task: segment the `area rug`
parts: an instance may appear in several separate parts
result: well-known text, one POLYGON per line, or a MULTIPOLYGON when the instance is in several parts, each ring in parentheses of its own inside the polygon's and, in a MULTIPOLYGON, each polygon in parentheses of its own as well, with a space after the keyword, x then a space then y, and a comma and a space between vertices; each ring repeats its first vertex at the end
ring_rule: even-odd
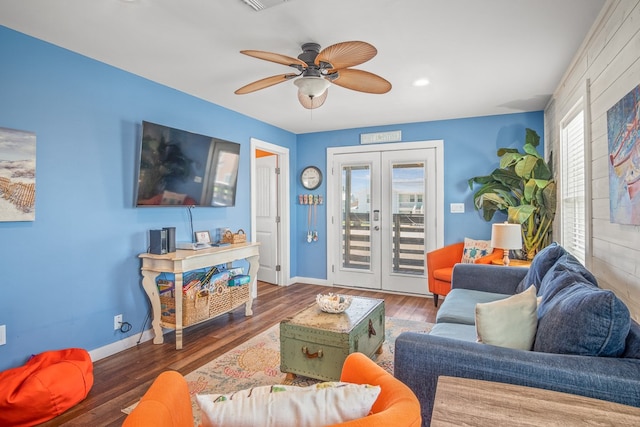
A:
MULTIPOLYGON (((286 375, 280 371, 280 357, 279 324, 275 324, 270 328, 235 348, 190 373, 185 376, 192 399, 195 426, 199 423, 199 409, 195 401, 195 394, 220 393, 227 393, 257 386, 277 384, 288 384, 302 386, 311 385, 319 381, 298 375, 292 382, 285 379, 286 375)), ((389 372, 393 374, 393 360, 395 340, 399 334, 406 331, 429 332, 433 325, 430 323, 386 317, 385 328, 385 339, 382 353, 374 355, 373 360, 389 372)), ((135 405, 123 409, 123 413, 129 413, 135 405)))

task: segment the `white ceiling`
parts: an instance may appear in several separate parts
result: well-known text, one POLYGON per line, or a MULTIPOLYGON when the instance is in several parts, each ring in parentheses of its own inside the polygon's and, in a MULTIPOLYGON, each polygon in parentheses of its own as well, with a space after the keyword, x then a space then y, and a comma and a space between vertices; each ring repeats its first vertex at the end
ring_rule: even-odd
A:
POLYGON ((565 72, 606 0, 290 0, 257 12, 239 0, 0 0, 0 24, 298 134, 318 131, 542 110, 565 72), (392 82, 393 88, 388 94, 374 95, 331 86, 326 103, 316 110, 306 110, 298 103, 296 87, 291 80, 247 95, 235 95, 234 90, 260 78, 296 71, 291 68, 239 54, 242 49, 262 50, 297 57, 304 42, 317 42, 323 47, 351 39, 372 43, 378 50, 377 56, 356 68, 377 74, 392 82), (412 87, 412 81, 425 77, 431 83, 423 88, 412 87))

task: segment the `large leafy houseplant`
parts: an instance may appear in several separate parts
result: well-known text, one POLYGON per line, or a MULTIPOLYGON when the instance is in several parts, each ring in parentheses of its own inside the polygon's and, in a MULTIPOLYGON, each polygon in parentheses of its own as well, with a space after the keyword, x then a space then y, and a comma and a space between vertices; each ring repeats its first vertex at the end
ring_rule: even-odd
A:
POLYGON ((556 209, 556 184, 551 169, 537 151, 540 138, 534 130, 527 128, 523 153, 516 149, 508 148, 500 148, 497 152, 501 164, 490 175, 473 177, 468 180, 469 187, 473 190, 475 184, 480 186, 473 196, 476 210, 482 211, 483 217, 486 221, 491 221, 496 211, 506 213, 508 222, 521 224, 524 249, 527 259, 532 259, 539 250, 551 243, 552 226, 556 209))

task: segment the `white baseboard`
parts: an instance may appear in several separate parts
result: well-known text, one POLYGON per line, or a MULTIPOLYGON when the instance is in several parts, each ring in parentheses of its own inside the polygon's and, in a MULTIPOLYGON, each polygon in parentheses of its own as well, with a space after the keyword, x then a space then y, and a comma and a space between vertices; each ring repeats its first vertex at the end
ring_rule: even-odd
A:
MULTIPOLYGON (((110 356, 125 350, 137 346, 140 334, 135 334, 124 339, 93 350, 89 351, 92 361, 96 361, 110 356)), ((142 334, 142 338, 140 339, 140 343, 148 341, 154 338, 154 334, 152 329, 148 329, 142 334)))
POLYGON ((291 277, 289 285, 295 283, 301 283, 326 286, 331 286, 328 281, 327 279, 323 279, 311 278, 295 276, 297 277, 291 277))

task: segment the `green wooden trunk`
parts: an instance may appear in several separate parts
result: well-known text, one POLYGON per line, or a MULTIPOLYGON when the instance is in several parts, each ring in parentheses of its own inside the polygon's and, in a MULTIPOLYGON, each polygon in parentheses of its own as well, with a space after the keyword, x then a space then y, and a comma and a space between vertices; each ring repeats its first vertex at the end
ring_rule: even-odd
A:
POLYGON ((284 320, 280 323, 281 371, 317 379, 331 381, 339 380, 344 361, 349 353, 360 352, 372 357, 382 346, 385 336, 385 312, 383 300, 363 297, 353 297, 351 305, 344 313, 336 314, 322 312, 316 304, 309 307, 292 317, 284 320))

